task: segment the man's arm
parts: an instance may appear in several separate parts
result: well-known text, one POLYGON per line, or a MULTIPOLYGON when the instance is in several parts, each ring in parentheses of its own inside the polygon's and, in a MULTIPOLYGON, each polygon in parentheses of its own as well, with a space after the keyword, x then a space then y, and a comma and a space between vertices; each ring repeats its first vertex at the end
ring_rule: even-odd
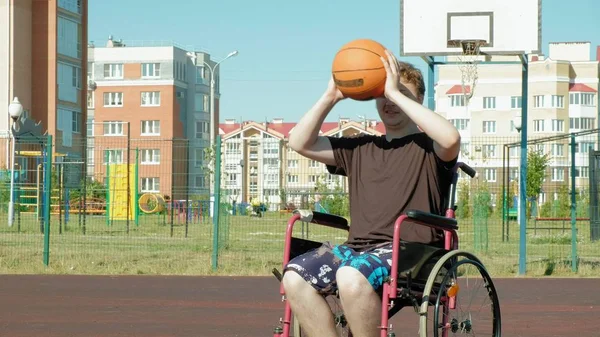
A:
POLYGON ((303 156, 334 167, 336 164, 332 147, 328 138, 319 135, 320 128, 327 115, 331 110, 343 97, 335 86, 333 80, 331 80, 328 89, 316 103, 300 120, 291 133, 289 139, 289 146, 295 151, 303 156))
POLYGON ((459 155, 461 138, 457 129, 447 120, 443 117, 411 99, 399 92, 396 92, 391 95, 390 100, 401 108, 413 122, 419 126, 434 142, 434 150, 438 157, 444 161, 450 161, 455 159, 459 155))

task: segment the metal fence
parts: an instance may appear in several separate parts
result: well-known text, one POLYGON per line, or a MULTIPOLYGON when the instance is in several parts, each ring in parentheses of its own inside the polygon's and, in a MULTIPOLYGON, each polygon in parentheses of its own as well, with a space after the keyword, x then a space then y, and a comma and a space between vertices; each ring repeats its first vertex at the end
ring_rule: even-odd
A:
MULTIPOLYGON (((11 273, 182 274, 214 274, 266 275, 281 264, 286 223, 294 209, 310 209, 349 217, 347 179, 329 174, 323 165, 302 157, 288 148, 284 140, 258 137, 219 139, 214 151, 207 151, 184 139, 136 139, 128 136, 128 124, 117 126, 104 123, 93 127, 116 129, 94 134, 116 133, 111 136, 95 136, 72 144, 69 152, 60 146, 51 152, 51 140, 18 140, 15 183, 15 225, 0 227, 0 272, 11 273), (215 173, 214 195, 209 192, 209 174, 215 173)), ((526 237, 528 273, 532 275, 597 275, 600 252, 598 202, 599 157, 597 129, 562 137, 532 137, 529 142, 526 237)), ((509 138, 463 138, 460 160, 476 168, 478 175, 475 179, 460 175, 457 192, 457 214, 461 247, 478 255, 494 275, 514 275, 518 272, 520 244, 518 215, 519 137, 509 138)), ((346 232, 300 222, 295 230, 297 236, 341 244, 346 238, 346 232)), ((10 170, 5 170, 0 188, 0 202, 6 206, 9 195, 10 170)), ((7 208, 2 205, 0 217, 7 218, 7 208)))

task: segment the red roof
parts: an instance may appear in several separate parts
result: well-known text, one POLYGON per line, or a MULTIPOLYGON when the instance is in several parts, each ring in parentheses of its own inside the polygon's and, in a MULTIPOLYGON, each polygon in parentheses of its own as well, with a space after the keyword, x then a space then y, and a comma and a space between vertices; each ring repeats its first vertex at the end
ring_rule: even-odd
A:
POLYGON ((574 92, 596 92, 598 91, 584 84, 580 83, 569 84, 569 91, 574 92))
MULTIPOLYGON (((457 94, 461 94, 463 93, 463 89, 462 85, 455 85, 449 89, 446 93, 448 95, 457 94)), ((466 93, 470 93, 470 86, 466 86, 465 89, 466 93)))
POLYGON ((239 123, 221 123, 219 126, 220 130, 222 130, 222 134, 227 134, 232 132, 236 130, 240 130, 240 128, 241 128, 239 123))
MULTIPOLYGON (((271 130, 274 132, 281 134, 285 138, 289 137, 290 133, 297 123, 291 122, 271 122, 267 124, 267 131, 271 130)), ((220 123, 219 127, 221 135, 225 135, 241 130, 241 123, 220 123)), ((338 128, 339 125, 338 122, 325 122, 322 124, 321 131, 323 133, 327 133, 333 130, 338 128)), ((385 133, 385 126, 379 120, 373 129, 381 133, 385 133)), ((256 123, 263 127, 265 126, 261 123, 256 123)))

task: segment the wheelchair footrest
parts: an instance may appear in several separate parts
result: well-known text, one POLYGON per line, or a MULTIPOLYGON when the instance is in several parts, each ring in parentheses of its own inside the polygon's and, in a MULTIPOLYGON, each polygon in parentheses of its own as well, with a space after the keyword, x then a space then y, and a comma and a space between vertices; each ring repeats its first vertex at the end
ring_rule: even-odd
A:
POLYGON ((280 283, 282 281, 283 275, 279 272, 277 268, 273 268, 272 271, 273 275, 279 280, 280 283))

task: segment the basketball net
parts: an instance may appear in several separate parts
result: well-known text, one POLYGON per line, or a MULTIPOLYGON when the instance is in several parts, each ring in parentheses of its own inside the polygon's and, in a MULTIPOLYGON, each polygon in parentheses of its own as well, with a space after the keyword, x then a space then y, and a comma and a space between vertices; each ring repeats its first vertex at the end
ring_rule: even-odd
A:
POLYGON ((456 41, 462 48, 463 54, 458 56, 459 62, 459 68, 461 72, 461 77, 462 91, 465 98, 465 106, 467 107, 471 98, 472 98, 476 84, 477 84, 478 76, 477 60, 480 54, 480 46, 486 41, 482 40, 462 40, 460 41, 456 41))

